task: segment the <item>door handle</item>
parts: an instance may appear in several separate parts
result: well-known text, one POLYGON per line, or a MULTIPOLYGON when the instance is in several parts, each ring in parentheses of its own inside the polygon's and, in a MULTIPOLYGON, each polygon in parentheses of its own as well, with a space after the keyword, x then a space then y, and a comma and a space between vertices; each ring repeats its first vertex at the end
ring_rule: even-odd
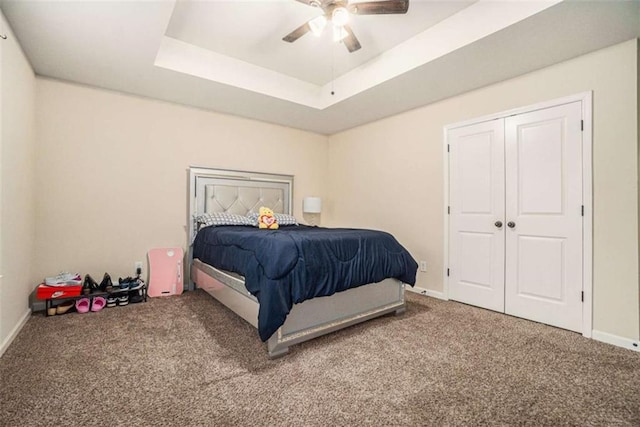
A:
POLYGON ((501 228, 503 225, 504 224, 500 221, 496 221, 494 225, 498 228, 501 228))
POLYGON ((508 227, 513 229, 514 228, 516 224, 512 221, 508 222, 507 225, 508 227))

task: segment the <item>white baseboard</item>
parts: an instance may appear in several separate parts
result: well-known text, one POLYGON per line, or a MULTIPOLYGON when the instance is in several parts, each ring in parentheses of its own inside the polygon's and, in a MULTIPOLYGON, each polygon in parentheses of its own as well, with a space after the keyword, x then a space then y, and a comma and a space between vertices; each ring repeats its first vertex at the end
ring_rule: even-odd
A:
POLYGON ((424 288, 416 287, 412 287, 407 285, 406 287, 405 285, 405 290, 415 293, 428 296, 439 299, 444 300, 448 300, 445 297, 443 292, 435 291, 424 288))
POLYGON ((0 358, 3 355, 18 334, 24 326, 29 318, 31 314, 31 310, 27 308, 27 310, 20 320, 15 326, 6 339, 2 343, 0 347, 0 358))
POLYGON ((640 352, 640 343, 636 340, 634 340, 595 330, 592 330, 592 339, 606 343, 625 348, 629 349, 633 351, 640 352))

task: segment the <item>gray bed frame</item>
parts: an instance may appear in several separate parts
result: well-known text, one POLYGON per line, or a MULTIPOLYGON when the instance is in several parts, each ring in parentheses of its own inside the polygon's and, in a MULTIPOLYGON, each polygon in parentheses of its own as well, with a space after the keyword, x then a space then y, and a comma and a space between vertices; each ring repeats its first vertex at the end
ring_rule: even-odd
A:
MULTIPOLYGON (((285 322, 267 342, 268 357, 274 358, 286 354, 290 346, 392 312, 399 314, 405 311, 404 284, 396 279, 387 279, 378 283, 365 285, 328 296, 315 298, 294 305, 285 322)), ((293 176, 195 167, 189 167, 189 242, 193 240, 199 226, 195 220, 196 215, 208 212, 226 212, 244 215, 249 212, 256 212, 260 206, 267 206, 275 212, 292 214, 293 176)), ((222 271, 193 258, 191 245, 189 252, 188 282, 190 290, 196 287, 203 289, 217 300, 257 328, 259 303, 256 298, 247 291, 242 277, 233 273, 222 271)))

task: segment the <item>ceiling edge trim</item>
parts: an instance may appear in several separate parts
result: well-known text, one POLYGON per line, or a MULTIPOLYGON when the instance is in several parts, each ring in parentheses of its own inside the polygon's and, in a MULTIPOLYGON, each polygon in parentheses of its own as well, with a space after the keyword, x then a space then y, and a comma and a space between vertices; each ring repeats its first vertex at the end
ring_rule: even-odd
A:
POLYGON ((509 1, 481 0, 411 38, 323 86, 316 85, 290 76, 209 50, 165 35, 162 39, 154 64, 159 67, 228 85, 317 109, 322 110, 459 49, 538 13, 563 1, 559 0, 527 1, 513 0, 509 1))

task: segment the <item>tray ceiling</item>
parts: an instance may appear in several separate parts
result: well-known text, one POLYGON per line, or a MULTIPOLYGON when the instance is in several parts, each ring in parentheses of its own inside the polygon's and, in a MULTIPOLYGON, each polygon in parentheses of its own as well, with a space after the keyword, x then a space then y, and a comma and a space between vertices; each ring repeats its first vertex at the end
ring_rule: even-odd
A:
POLYGON ((407 15, 352 16, 350 23, 363 48, 351 54, 343 45, 331 41, 328 30, 321 38, 308 34, 292 44, 281 41, 283 36, 318 14, 319 10, 293 0, 201 1, 73 1, 51 0, 27 1, 3 0, 0 5, 37 74, 327 134, 333 133, 556 63, 584 53, 640 36, 640 1, 411 1, 407 15))

